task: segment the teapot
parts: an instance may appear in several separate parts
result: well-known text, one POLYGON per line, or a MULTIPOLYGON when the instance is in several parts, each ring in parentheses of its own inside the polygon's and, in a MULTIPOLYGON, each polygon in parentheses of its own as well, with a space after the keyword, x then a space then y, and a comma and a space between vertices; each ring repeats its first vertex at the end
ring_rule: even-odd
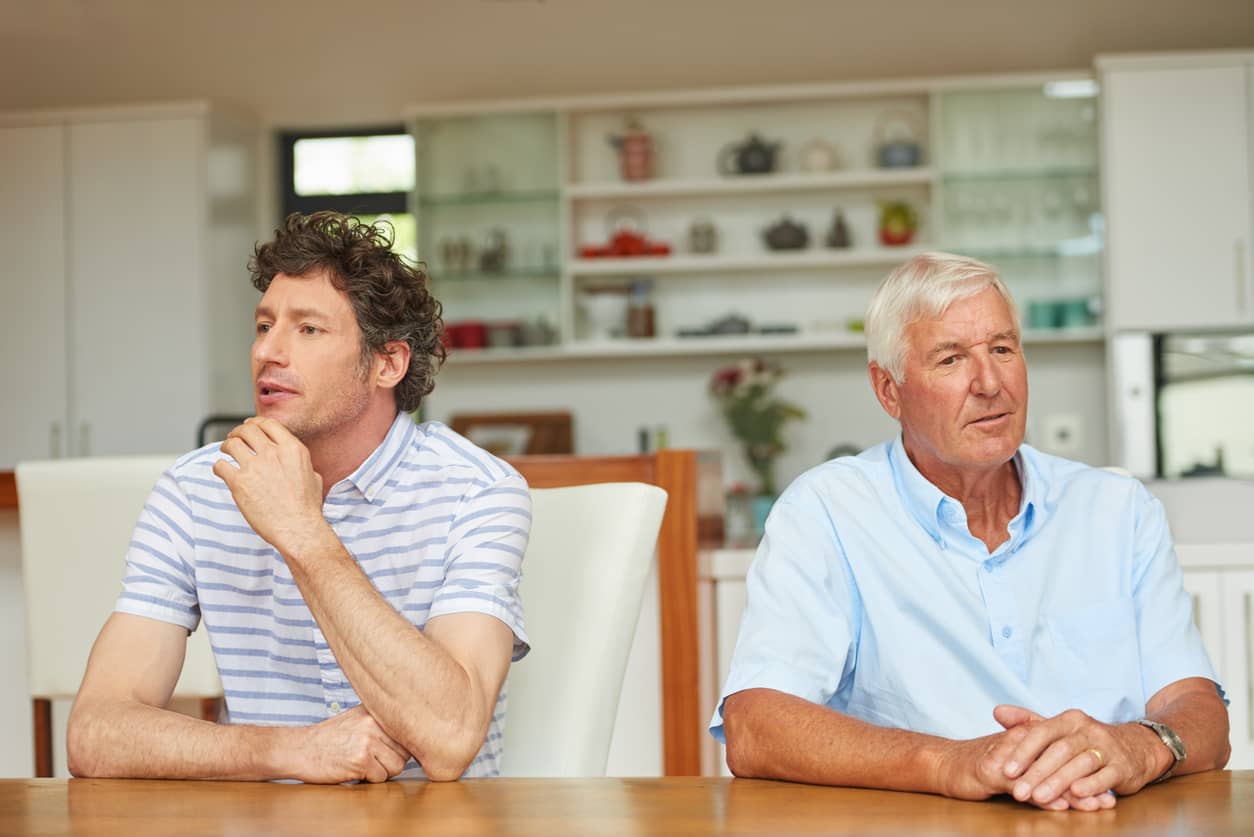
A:
POLYGON ((772 250, 794 250, 806 248, 809 241, 809 233, 805 226, 793 220, 786 214, 782 219, 764 230, 763 235, 767 247, 772 250))
POLYGON ((772 172, 775 168, 776 156, 781 144, 777 142, 766 142, 758 134, 752 134, 742 143, 731 143, 720 150, 717 160, 717 168, 720 174, 728 175, 741 174, 759 174, 772 172))
POLYGON ((875 142, 878 166, 882 168, 908 168, 920 165, 922 156, 920 145, 917 138, 922 131, 918 124, 918 117, 911 112, 898 109, 888 111, 881 115, 875 126, 875 142))

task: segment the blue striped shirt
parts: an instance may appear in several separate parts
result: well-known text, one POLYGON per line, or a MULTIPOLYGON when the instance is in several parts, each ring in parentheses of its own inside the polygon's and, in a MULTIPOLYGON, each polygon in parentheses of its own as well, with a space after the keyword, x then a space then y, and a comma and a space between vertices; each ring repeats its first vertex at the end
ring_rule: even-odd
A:
MULTIPOLYGON (((182 457, 158 480, 135 526, 117 611, 178 624, 192 632, 203 618, 222 680, 229 722, 264 725, 310 725, 360 703, 303 599, 282 556, 249 527, 224 483, 212 473, 213 463, 226 457, 215 443, 182 457)), ((530 494, 524 479, 510 466, 437 422, 416 425, 402 412, 381 444, 352 474, 333 485, 324 502, 323 515, 380 594, 418 629, 438 615, 471 612, 492 615, 514 631, 514 661, 529 651, 518 587, 530 526, 530 494)), ((506 695, 502 688, 484 744, 464 775, 472 778, 499 774, 506 695)), ((422 768, 412 759, 401 777, 422 778, 422 768)))

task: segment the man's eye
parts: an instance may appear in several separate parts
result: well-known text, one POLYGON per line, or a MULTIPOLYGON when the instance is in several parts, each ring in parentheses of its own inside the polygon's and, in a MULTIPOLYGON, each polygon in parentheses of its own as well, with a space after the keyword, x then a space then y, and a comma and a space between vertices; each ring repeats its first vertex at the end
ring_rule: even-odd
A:
POLYGON ((954 365, 958 359, 958 355, 951 355, 944 358, 939 361, 939 365, 944 366, 954 365))
POLYGON ((270 329, 270 325, 267 323, 258 323, 256 326, 256 332, 259 334, 267 333, 270 329))
POLYGON ((307 335, 312 335, 318 333, 319 329, 317 327, 306 325, 301 328, 301 333, 307 335))

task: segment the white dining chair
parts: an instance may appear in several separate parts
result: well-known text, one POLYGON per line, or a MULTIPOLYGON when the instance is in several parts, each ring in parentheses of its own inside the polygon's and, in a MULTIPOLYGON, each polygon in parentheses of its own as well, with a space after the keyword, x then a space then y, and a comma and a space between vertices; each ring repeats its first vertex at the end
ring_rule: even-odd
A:
MULTIPOLYGON (((147 497, 161 473, 174 462, 174 456, 104 457, 19 463, 16 469, 23 586, 26 612, 28 685, 33 703, 36 776, 52 776, 51 700, 76 695, 94 640, 114 607, 124 573, 125 557, 135 523, 147 497)), ((195 631, 189 639, 184 668, 174 693, 175 698, 199 698, 201 717, 216 720, 222 688, 204 629, 195 631)))
POLYGON ((580 777, 605 775, 621 688, 667 499, 665 490, 641 483, 606 483, 581 486, 532 490, 532 525, 520 589, 532 651, 512 666, 507 681, 508 694, 502 775, 518 777, 580 777))

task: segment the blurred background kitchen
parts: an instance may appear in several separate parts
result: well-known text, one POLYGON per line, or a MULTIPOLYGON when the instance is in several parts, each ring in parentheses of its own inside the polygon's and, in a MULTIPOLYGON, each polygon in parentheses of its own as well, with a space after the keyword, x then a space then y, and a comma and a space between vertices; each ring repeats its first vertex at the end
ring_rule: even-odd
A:
MULTIPOLYGON (((770 494, 834 453, 859 451, 895 432, 867 385, 861 319, 872 288, 895 263, 937 247, 980 257, 1000 267, 1020 305, 1032 384, 1028 441, 1047 451, 1152 478, 1254 479, 1254 5, 1247 0, 886 3, 714 0, 380 0, 351 9, 324 2, 51 2, 0 7, 0 374, 0 473, 27 458, 182 452, 228 427, 205 419, 251 412, 247 356, 256 294, 247 283, 246 257, 288 211, 333 208, 391 221, 401 253, 426 262, 448 326, 450 356, 422 417, 454 422, 501 452, 631 453, 666 446, 718 451, 735 545, 753 543, 752 494, 770 494), (762 387, 783 447, 761 463, 744 454, 755 433, 729 418, 748 386, 762 387)), ((1240 493, 1165 487, 1177 537, 1239 548, 1190 563, 1191 588, 1213 623, 1206 640, 1245 699, 1242 720, 1254 725, 1251 629, 1254 564, 1240 493)), ((17 520, 11 498, 0 518, 0 776, 30 775, 17 520)), ((650 772, 648 755, 621 757, 620 772, 650 772)))

